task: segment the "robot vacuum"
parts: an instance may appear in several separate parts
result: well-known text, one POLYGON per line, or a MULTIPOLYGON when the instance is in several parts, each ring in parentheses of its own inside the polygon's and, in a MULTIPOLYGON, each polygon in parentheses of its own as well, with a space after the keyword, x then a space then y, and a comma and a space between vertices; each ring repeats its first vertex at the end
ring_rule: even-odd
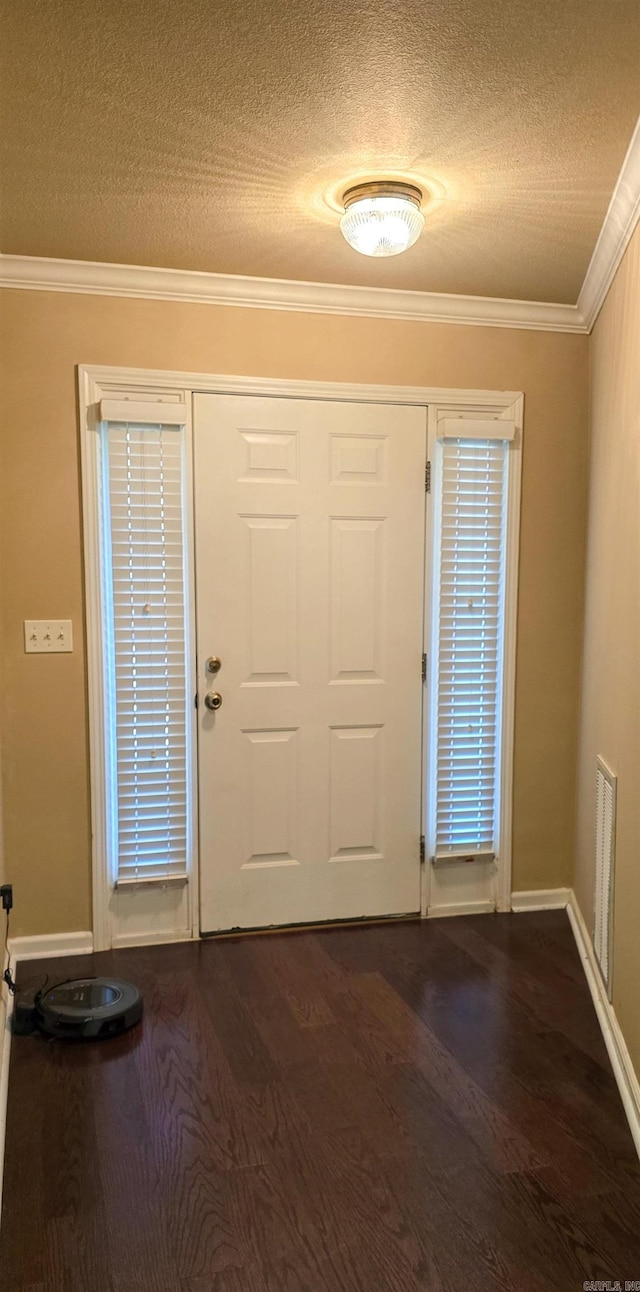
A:
POLYGON ((25 992, 26 999, 16 999, 16 1032, 24 1034, 37 1029, 49 1035, 69 1039, 102 1039, 116 1036, 136 1025, 142 1017, 143 1005, 141 994, 134 985, 117 979, 94 977, 67 981, 35 994, 30 1000, 25 992))

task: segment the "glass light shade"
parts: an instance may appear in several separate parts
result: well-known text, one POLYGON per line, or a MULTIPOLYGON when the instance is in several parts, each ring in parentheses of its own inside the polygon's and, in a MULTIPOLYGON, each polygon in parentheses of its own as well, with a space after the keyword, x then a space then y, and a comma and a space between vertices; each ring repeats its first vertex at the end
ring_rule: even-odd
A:
POLYGON ((405 251, 416 242, 424 226, 424 218, 416 200, 406 194, 384 194, 364 195, 350 200, 340 222, 341 231, 351 247, 362 254, 370 256, 393 256, 405 251))

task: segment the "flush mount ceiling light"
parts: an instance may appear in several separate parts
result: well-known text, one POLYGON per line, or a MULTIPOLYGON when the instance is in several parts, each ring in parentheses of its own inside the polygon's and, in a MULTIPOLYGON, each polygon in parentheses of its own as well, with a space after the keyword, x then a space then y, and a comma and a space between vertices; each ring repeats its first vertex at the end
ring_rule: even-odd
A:
POLYGON ((420 207, 423 195, 420 189, 410 184, 380 181, 358 185, 347 190, 343 198, 345 210, 340 222, 342 232, 349 245, 357 251, 367 256, 390 256, 400 254, 415 243, 424 226, 424 219, 420 207))

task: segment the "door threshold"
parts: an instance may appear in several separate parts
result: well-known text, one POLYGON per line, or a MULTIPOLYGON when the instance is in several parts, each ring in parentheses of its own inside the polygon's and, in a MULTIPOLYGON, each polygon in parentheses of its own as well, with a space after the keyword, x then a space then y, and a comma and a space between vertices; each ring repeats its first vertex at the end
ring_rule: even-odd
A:
POLYGON ((421 922, 420 911, 413 912, 389 915, 354 917, 342 920, 302 922, 292 924, 260 926, 217 931, 201 932, 200 936, 201 940, 235 938, 276 934, 298 933, 313 930, 370 926, 395 922, 421 922))

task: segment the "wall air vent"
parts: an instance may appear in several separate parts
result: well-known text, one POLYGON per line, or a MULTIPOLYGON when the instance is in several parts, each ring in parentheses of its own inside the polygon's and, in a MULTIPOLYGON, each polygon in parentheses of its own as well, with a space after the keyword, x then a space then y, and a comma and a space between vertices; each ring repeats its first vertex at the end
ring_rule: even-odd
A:
POLYGON ((594 948, 609 998, 611 997, 611 975, 615 838, 617 778, 598 756, 596 775, 596 843, 594 948))

